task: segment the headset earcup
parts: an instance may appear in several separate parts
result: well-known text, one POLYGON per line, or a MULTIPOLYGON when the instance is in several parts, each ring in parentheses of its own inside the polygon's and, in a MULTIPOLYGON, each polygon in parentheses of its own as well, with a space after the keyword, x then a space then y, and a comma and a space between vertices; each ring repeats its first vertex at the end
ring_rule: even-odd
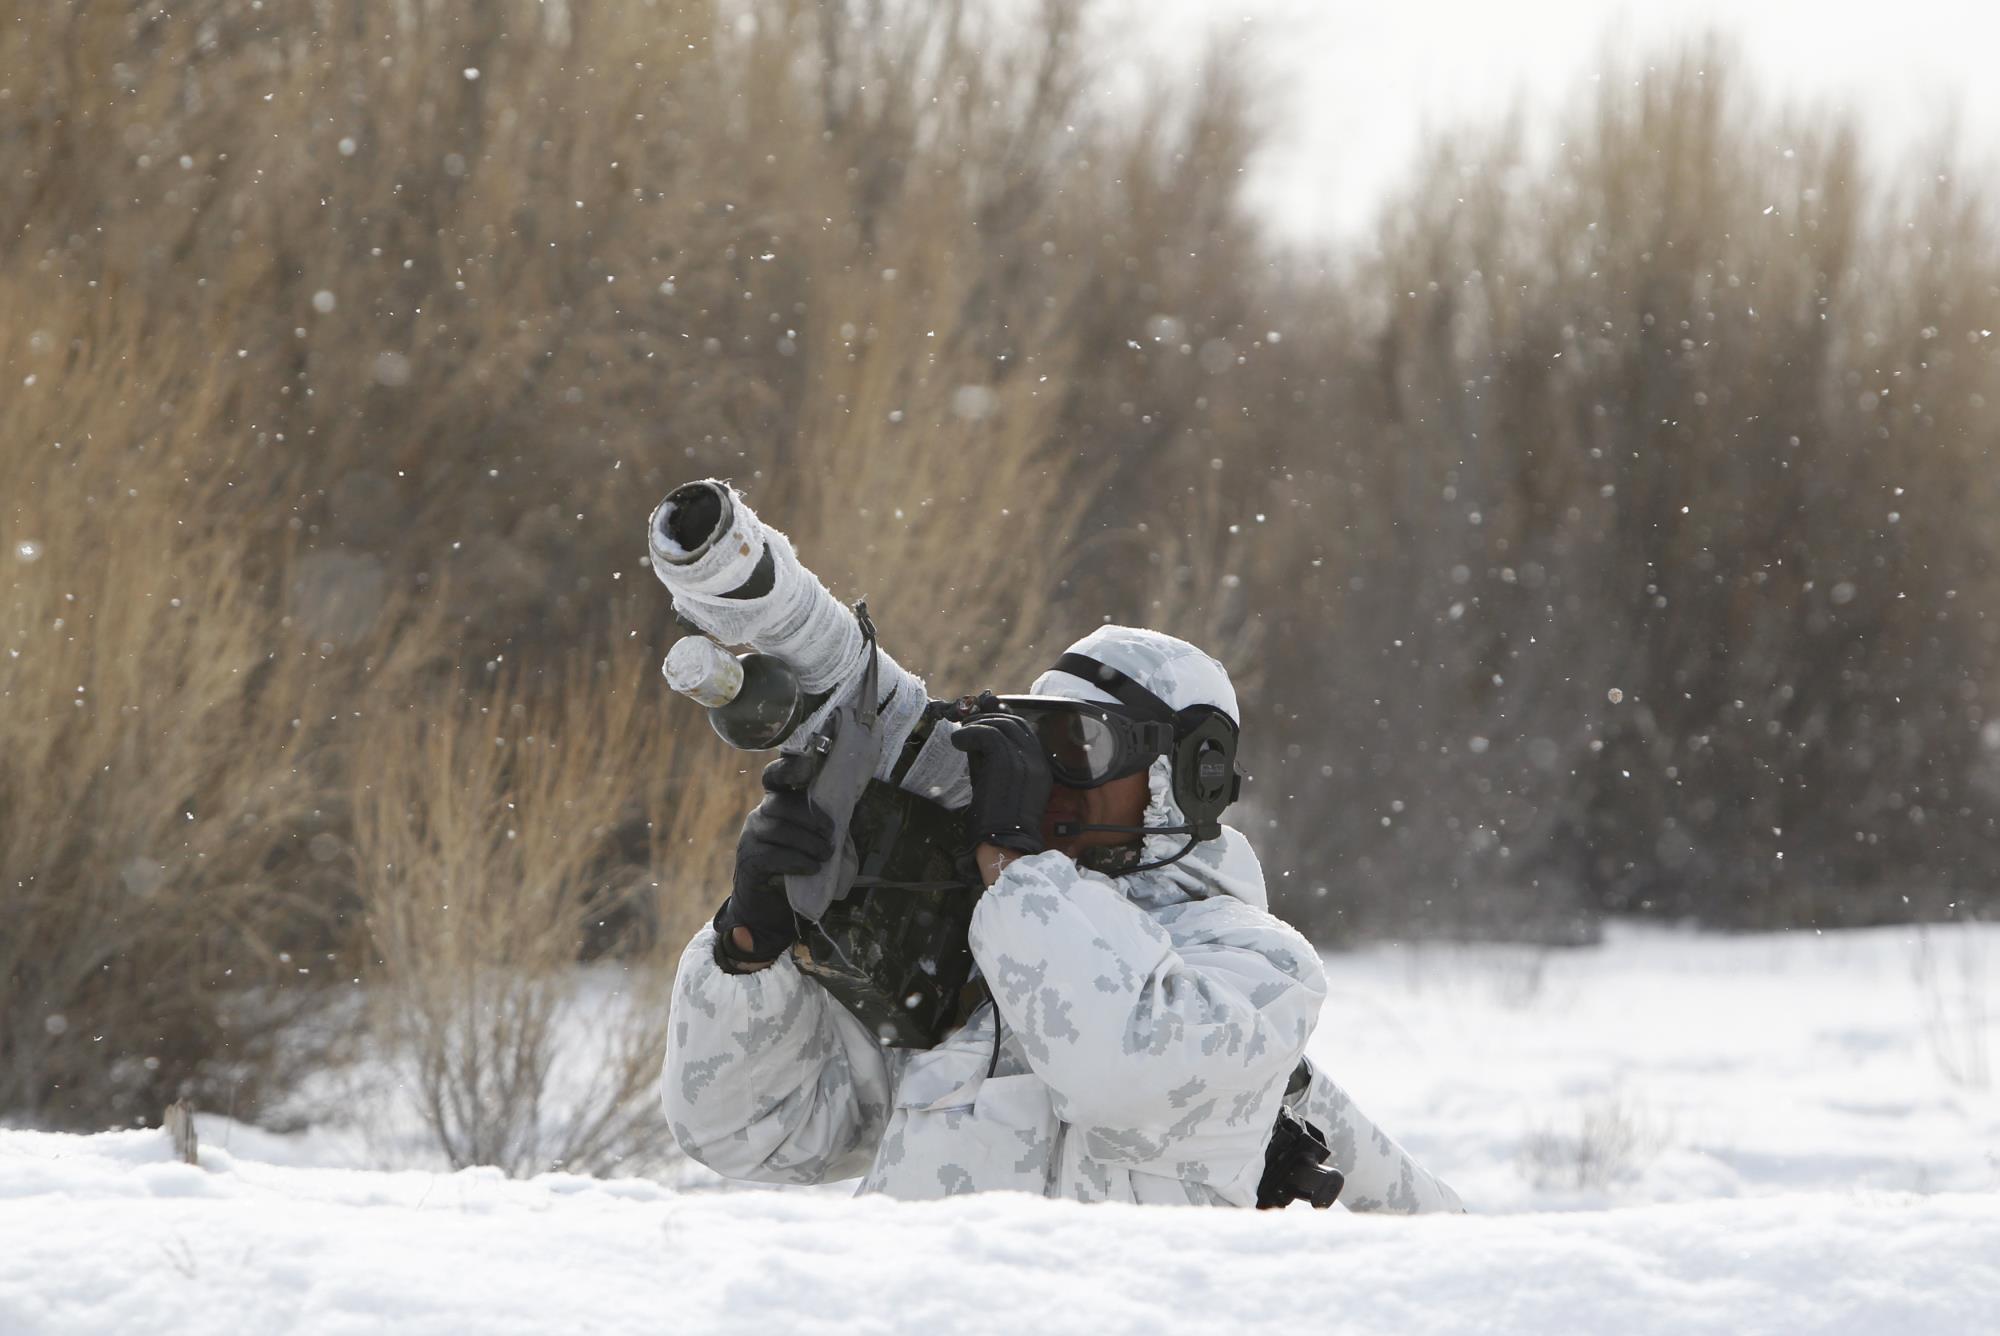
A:
POLYGON ((1196 706, 1179 712, 1176 719, 1176 741, 1172 766, 1174 798, 1188 824, 1195 827, 1198 840, 1220 837, 1219 817, 1236 796, 1235 754, 1238 728, 1225 712, 1210 706, 1196 706))

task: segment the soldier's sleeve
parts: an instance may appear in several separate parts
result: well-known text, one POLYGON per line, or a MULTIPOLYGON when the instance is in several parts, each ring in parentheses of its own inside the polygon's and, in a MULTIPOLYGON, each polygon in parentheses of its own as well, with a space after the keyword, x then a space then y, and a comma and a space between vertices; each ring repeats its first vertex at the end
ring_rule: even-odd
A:
POLYGON ((682 955, 671 1001, 669 1042, 661 1083, 661 1099, 675 1140, 689 1156, 728 1177, 789 1184, 815 1183, 860 1175, 868 1168, 887 1121, 889 1078, 884 1051, 874 1035, 800 974, 788 955, 762 971, 726 974, 714 958, 715 931, 711 925, 699 931, 682 955))
POLYGON ((1033 1070, 1053 1089, 1058 1115, 1068 1122, 1129 1127, 1166 1127, 1206 1109, 1237 1107, 1240 1116, 1274 1106, 1317 1021, 1326 986, 1317 953, 1294 930, 1247 904, 1199 902, 1165 912, 1197 915, 1204 927, 1177 949, 1166 928, 1124 896, 1111 881, 1052 851, 1013 861, 980 900, 971 925, 971 945, 1005 1023, 1019 1038, 1033 1070))

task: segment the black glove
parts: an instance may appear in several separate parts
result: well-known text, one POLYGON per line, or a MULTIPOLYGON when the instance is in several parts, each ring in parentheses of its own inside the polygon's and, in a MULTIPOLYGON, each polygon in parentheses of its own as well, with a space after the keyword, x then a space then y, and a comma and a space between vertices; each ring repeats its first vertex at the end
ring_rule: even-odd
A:
POLYGON ((726 961, 756 963, 774 959, 800 939, 795 916, 786 894, 782 876, 811 874, 833 856, 833 820, 812 805, 805 791, 811 775, 811 765, 804 756, 786 755, 766 766, 761 777, 766 796, 746 819, 740 834, 731 895, 715 916, 718 955, 726 961), (753 949, 743 953, 730 938, 736 926, 749 928, 753 949))
POLYGON ((973 795, 966 816, 969 833, 976 843, 988 843, 1026 855, 1042 852, 1041 826, 1053 783, 1047 760, 1033 728, 1020 717, 998 713, 976 716, 953 732, 952 745, 967 754, 973 795))

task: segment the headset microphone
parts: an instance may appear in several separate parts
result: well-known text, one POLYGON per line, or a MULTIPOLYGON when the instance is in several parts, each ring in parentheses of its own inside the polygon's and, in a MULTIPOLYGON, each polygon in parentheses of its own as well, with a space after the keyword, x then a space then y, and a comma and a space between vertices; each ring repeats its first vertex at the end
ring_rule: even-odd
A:
POLYGON ((1052 827, 1053 834, 1059 838, 1066 838, 1085 832, 1108 832, 1143 835, 1192 833, 1195 828, 1189 825, 1161 827, 1145 827, 1097 824, 1082 824, 1071 822, 1057 822, 1052 827))

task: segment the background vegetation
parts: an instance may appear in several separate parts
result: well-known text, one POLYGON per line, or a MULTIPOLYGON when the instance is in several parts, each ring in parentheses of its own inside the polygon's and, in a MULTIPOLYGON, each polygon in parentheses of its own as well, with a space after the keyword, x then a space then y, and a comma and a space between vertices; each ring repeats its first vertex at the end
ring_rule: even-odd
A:
POLYGON ((1072 4, 994 22, 991 7, 826 0, 268 0, 25 6, 0 32, 0 876, 0 1111, 54 1125, 150 1118, 172 1096, 268 1119, 304 1072, 361 1043, 400 1055, 436 1139, 460 1163, 638 1165, 659 1143, 645 1110, 672 956, 723 887, 748 773, 651 674, 674 630, 641 555, 644 515, 677 482, 730 475, 842 594, 868 593, 889 647, 943 693, 1019 681, 1100 618, 1155 624, 1209 645, 1239 676, 1252 781, 1242 810, 1286 914, 1322 940, 1405 931, 1584 939, 1604 914, 1651 913, 1738 927, 1958 917, 1989 908, 1999 779, 1993 446, 2000 404, 2000 225, 1944 155, 1893 178, 1867 167, 1851 127, 1760 104, 1716 50, 1684 52, 1573 107, 1552 151, 1516 124, 1442 138, 1366 242, 1332 258, 1276 253, 1235 197, 1257 135, 1238 60, 1219 50, 1197 78, 1106 112, 1072 4), (575 962, 608 970, 620 1020, 589 1087, 547 1102, 575 962))

